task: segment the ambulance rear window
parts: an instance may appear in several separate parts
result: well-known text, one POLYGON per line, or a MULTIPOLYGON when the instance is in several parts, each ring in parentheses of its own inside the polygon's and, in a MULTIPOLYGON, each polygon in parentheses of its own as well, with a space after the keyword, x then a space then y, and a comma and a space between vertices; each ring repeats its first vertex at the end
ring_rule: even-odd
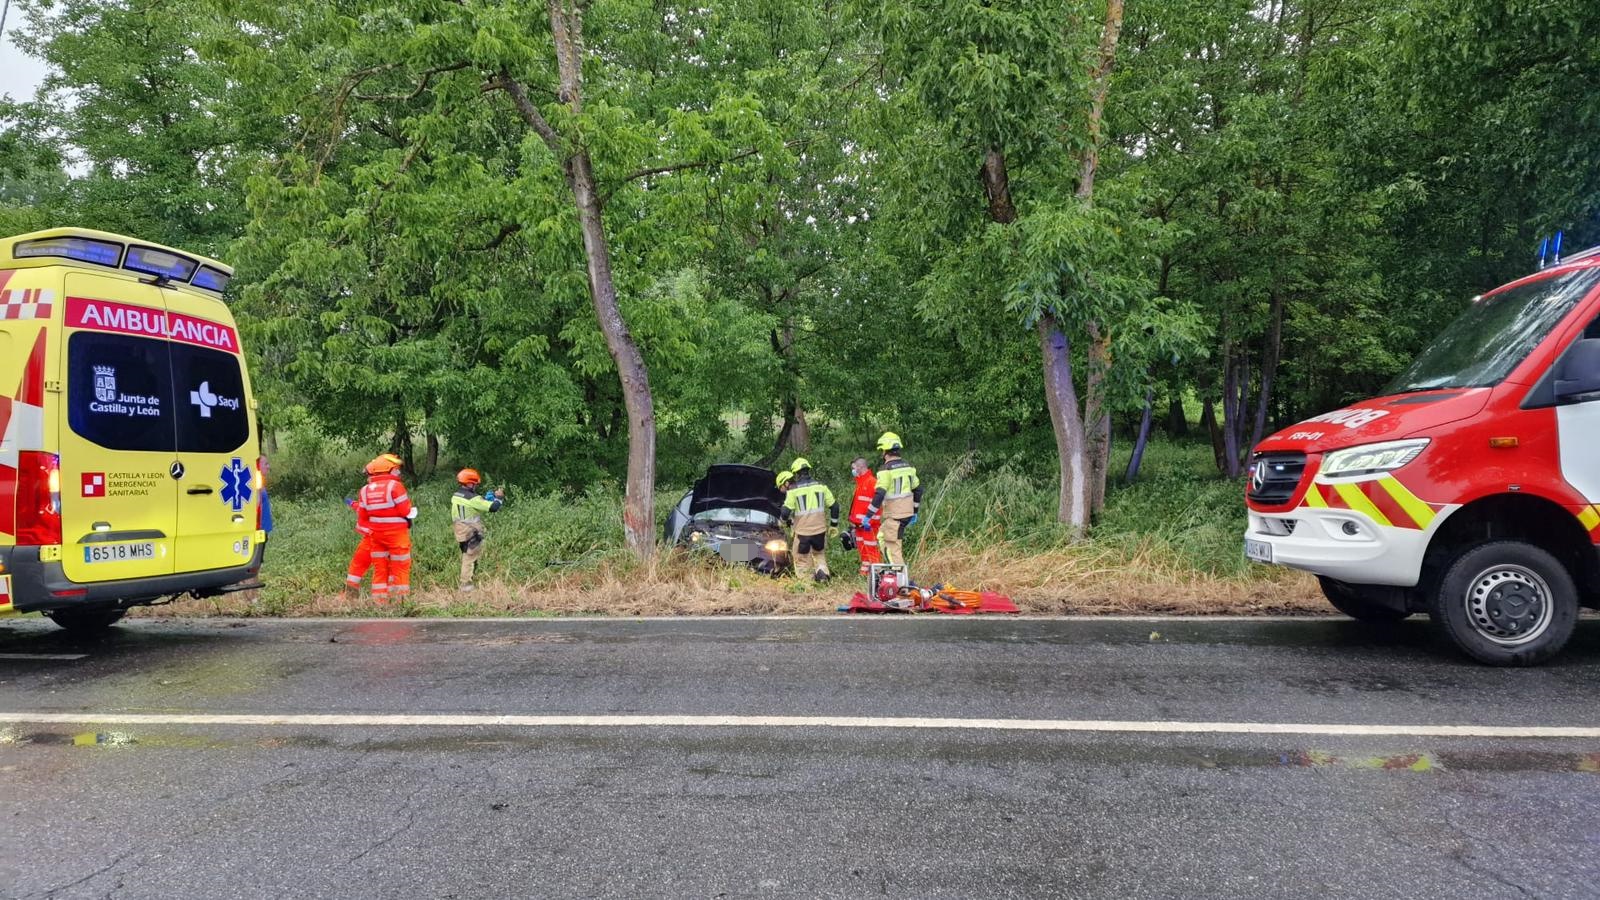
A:
POLYGON ((250 433, 243 379, 238 357, 225 352, 174 342, 171 347, 177 430, 177 447, 180 452, 228 453, 237 450, 248 441, 250 433))
POLYGON ((73 432, 106 449, 133 451, 172 451, 174 447, 174 421, 168 343, 163 340, 81 331, 68 338, 67 420, 73 432))

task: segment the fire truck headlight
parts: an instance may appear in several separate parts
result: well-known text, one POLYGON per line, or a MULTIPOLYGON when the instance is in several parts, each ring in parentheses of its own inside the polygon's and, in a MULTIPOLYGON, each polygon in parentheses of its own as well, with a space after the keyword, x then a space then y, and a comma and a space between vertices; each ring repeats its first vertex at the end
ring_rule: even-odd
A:
POLYGON ((1319 474, 1330 478, 1362 475, 1389 471, 1400 468, 1415 459, 1430 442, 1425 438, 1369 444, 1335 451, 1326 455, 1319 474))

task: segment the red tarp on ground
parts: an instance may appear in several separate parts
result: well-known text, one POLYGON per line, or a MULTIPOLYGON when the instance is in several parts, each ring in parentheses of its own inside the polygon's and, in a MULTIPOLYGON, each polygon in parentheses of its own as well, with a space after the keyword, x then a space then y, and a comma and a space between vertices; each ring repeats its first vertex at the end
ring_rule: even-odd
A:
POLYGON ((848 604, 839 607, 839 612, 852 613, 895 613, 934 612, 960 615, 982 613, 1017 614, 1021 611, 1007 596, 991 592, 980 592, 976 606, 962 605, 958 606, 935 603, 924 607, 914 600, 911 608, 901 609, 893 607, 857 591, 848 604))

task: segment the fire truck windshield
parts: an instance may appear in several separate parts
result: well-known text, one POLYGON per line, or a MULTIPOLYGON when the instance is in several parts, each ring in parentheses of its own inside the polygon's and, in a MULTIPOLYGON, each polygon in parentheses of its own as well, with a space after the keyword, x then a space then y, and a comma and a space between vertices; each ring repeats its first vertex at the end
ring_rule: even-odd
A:
POLYGON ((1444 389, 1492 386, 1504 379, 1550 332, 1600 280, 1600 269, 1589 268, 1535 281, 1480 299, 1451 323, 1389 386, 1387 394, 1444 389))

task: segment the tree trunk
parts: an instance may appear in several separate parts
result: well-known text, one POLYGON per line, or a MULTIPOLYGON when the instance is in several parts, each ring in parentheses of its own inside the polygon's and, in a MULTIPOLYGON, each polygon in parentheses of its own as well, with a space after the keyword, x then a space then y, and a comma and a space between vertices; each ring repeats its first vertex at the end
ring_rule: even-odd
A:
POLYGON ((1271 321, 1263 354, 1261 383, 1256 414, 1248 449, 1253 449, 1264 438, 1277 367, 1281 356, 1281 337, 1284 309, 1284 303, 1281 293, 1273 292, 1271 304, 1271 321))
MULTIPOLYGON (((1110 443, 1110 419, 1105 387, 1108 369, 1111 364, 1109 349, 1110 333, 1095 320, 1085 324, 1090 340, 1086 380, 1084 421, 1087 429, 1089 477, 1088 496, 1090 517, 1096 516, 1103 509, 1109 465, 1110 443)), ((1090 106, 1087 122, 1087 138, 1081 158, 1076 198, 1086 206, 1092 205, 1094 184, 1098 166, 1104 108, 1109 88, 1111 72, 1123 22, 1123 0, 1108 0, 1097 61, 1090 73, 1090 106)))
POLYGON ((1098 164, 1098 152, 1101 140, 1103 113, 1110 82, 1110 76, 1115 60, 1115 53, 1123 23, 1124 0, 1108 0, 1097 62, 1091 73, 1091 89, 1090 108, 1087 123, 1088 135, 1080 165, 1079 181, 1076 194, 1080 200, 1091 201, 1098 164))
POLYGON ((1053 315, 1045 313, 1037 324, 1043 360, 1045 393, 1058 452, 1060 483, 1058 502, 1058 520, 1068 526, 1075 537, 1081 537, 1089 523, 1090 506, 1088 461, 1085 434, 1072 375, 1070 343, 1053 315))
POLYGON ((1090 483, 1089 488, 1090 516, 1095 518, 1103 508, 1108 476, 1111 439, 1111 418, 1106 396, 1106 375, 1111 362, 1109 356, 1109 337, 1092 321, 1088 326, 1090 340, 1086 378, 1083 419, 1086 436, 1090 483))
POLYGON ((1214 463, 1219 473, 1226 474, 1225 458, 1222 431, 1217 419, 1215 400, 1208 396, 1203 399, 1200 423, 1200 428, 1205 432, 1212 447, 1214 456, 1214 463))
POLYGON ((654 551, 655 422, 652 395, 646 365, 621 312, 616 295, 600 200, 588 153, 581 149, 568 160, 568 180, 576 199, 584 243, 592 301, 609 352, 618 370, 628 423, 628 459, 623 520, 626 544, 639 558, 648 558, 654 551))
POLYGON ((1224 457, 1221 472, 1230 478, 1237 478, 1241 473, 1242 443, 1246 435, 1246 421, 1249 391, 1249 370, 1248 359, 1242 351, 1236 353, 1231 345, 1225 353, 1225 365, 1222 432, 1224 457))
POLYGON ((409 473, 415 473, 412 443, 406 407, 403 401, 396 403, 395 426, 391 441, 390 452, 400 457, 403 462, 403 469, 409 473))
POLYGON ((790 444, 795 421, 795 410, 793 398, 786 398, 783 404, 782 422, 778 436, 770 453, 758 460, 756 464, 763 468, 774 468, 784 451, 790 444))
POLYGON ((1147 389, 1145 402, 1137 434, 1125 475, 1125 483, 1132 485, 1138 476, 1142 461, 1142 456, 1146 447, 1152 424, 1153 414, 1153 389, 1147 389))
POLYGON ((426 474, 431 475, 436 472, 438 466, 440 451, 440 440, 438 435, 430 429, 426 434, 426 453, 425 464, 426 474))
POLYGON ((1180 389, 1174 388, 1169 398, 1166 425, 1165 429, 1170 437, 1177 439, 1188 437, 1189 429, 1180 389))
POLYGON ((790 438, 790 444, 797 453, 802 454, 811 451, 811 430, 804 410, 797 401, 794 412, 793 425, 790 438))
MULTIPOLYGON (((532 100, 524 86, 504 67, 490 83, 490 89, 505 89, 521 117, 562 163, 567 184, 572 193, 582 234, 590 292, 597 319, 619 377, 628 424, 628 458, 623 519, 626 544, 641 560, 654 554, 655 423, 653 401, 646 365, 622 314, 616 293, 604 224, 603 206, 587 147, 556 131, 532 100)), ((549 0, 548 7, 558 71, 557 99, 576 116, 582 113, 583 0, 549 0)))

